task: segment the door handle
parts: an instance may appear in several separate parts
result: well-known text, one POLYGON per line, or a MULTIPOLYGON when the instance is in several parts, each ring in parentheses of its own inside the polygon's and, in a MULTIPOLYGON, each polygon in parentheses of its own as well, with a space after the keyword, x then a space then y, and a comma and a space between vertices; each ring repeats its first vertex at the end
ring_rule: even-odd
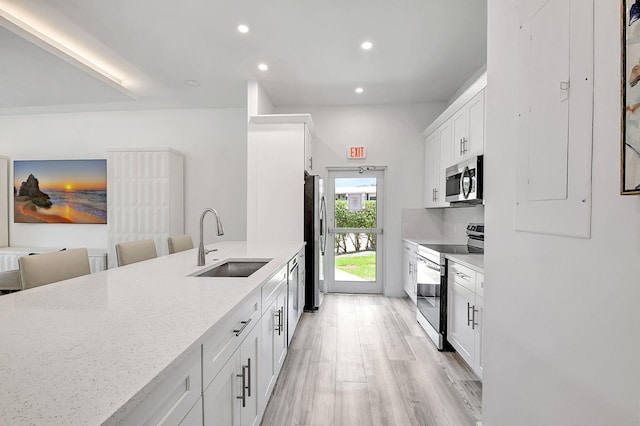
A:
POLYGON ((467 302, 467 325, 470 326, 471 326, 472 322, 471 316, 470 314, 471 306, 469 302, 467 302))

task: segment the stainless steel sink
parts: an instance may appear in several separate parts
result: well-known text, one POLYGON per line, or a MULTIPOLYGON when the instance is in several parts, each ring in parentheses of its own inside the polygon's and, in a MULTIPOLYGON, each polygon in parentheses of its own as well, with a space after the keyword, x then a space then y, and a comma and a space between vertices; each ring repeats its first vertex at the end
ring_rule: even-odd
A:
POLYGON ((196 277, 248 277, 268 263, 272 259, 248 259, 244 260, 228 260, 214 267, 192 275, 196 277))

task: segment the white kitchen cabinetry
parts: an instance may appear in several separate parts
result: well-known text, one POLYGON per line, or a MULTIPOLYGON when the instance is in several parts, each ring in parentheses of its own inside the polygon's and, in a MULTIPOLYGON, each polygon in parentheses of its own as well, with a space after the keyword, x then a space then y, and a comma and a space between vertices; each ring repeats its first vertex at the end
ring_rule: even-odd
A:
POLYGON ((438 132, 434 132, 425 140, 425 167, 424 171, 425 175, 424 182, 424 207, 427 208, 436 207, 436 192, 439 188, 438 183, 438 175, 445 172, 440 170, 439 159, 439 137, 438 132))
POLYGON ((203 356, 202 373, 204 388, 203 399, 204 425, 253 425, 258 423, 261 415, 258 404, 259 389, 257 385, 262 361, 258 358, 260 354, 261 332, 260 320, 261 314, 261 291, 256 291, 237 307, 227 319, 221 322, 214 332, 205 342, 202 349, 203 356))
POLYGON ((446 169, 451 163, 452 123, 446 122, 426 139, 425 144, 425 184, 424 207, 428 208, 441 207, 447 207, 451 204, 446 201, 446 169))
POLYGON ((311 132, 309 126, 305 125, 305 169, 309 174, 313 174, 313 140, 311 132))
POLYGON ((202 410, 193 410, 201 398, 202 381, 201 370, 201 359, 199 346, 182 363, 175 367, 131 413, 127 415, 122 424, 129 425, 153 424, 155 425, 202 424, 202 410))
POLYGON ((485 90, 483 89, 461 108, 452 118, 453 135, 452 154, 452 164, 455 164, 469 157, 483 154, 484 149, 485 129, 485 90))
POLYGON ((452 165, 472 156, 483 154, 485 135, 485 90, 487 78, 485 73, 456 99, 423 133, 425 138, 424 201, 424 207, 429 208, 449 207, 450 203, 446 202, 446 169, 452 165))
POLYGON ((254 426, 260 423, 261 413, 258 404, 257 378, 261 361, 259 357, 261 326, 254 326, 239 347, 233 353, 229 359, 203 394, 204 420, 204 425, 221 426, 254 426))
POLYGON ((261 324, 261 335, 260 374, 258 380, 259 398, 258 403, 260 408, 260 412, 264 412, 287 353, 287 267, 283 268, 262 287, 262 304, 263 314, 261 324))
POLYGON ((312 171, 311 138, 313 126, 310 114, 280 115, 251 116, 248 131, 247 168, 247 241, 256 242, 268 242, 275 241, 298 242, 304 241, 304 170, 312 171))
POLYGON ((484 275, 456 262, 449 260, 447 272, 448 297, 447 308, 447 340, 481 379, 482 377, 482 333, 483 297, 477 294, 477 289, 479 285, 478 276, 482 278, 482 288, 484 284, 484 275))
POLYGON ((403 286, 406 293, 416 305, 417 301, 417 276, 416 269, 417 265, 416 254, 417 248, 416 244, 404 240, 403 255, 403 286))
POLYGON ((107 202, 108 210, 107 227, 109 268, 116 267, 115 247, 116 243, 153 238, 159 256, 168 254, 167 237, 184 234, 183 155, 175 150, 162 148, 158 149, 150 148, 146 149, 108 149, 108 183, 107 202))

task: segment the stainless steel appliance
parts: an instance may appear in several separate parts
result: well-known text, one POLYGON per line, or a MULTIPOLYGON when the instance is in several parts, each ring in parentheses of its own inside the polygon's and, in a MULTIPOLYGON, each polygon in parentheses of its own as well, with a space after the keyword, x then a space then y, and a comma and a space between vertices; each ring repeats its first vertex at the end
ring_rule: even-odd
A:
POLYGON ((319 176, 305 174, 305 186, 304 229, 306 268, 305 282, 306 286, 306 293, 304 302, 304 310, 312 312, 318 310, 321 304, 324 290, 324 282, 323 263, 326 246, 327 227, 326 214, 326 204, 324 196, 323 180, 319 176))
POLYGON ((467 227, 468 244, 464 245, 432 244, 422 244, 418 246, 417 265, 417 320, 440 351, 452 349, 446 340, 447 294, 446 260, 444 255, 453 253, 457 254, 484 253, 484 224, 471 223, 467 227))
POLYGON ((453 203, 463 203, 478 204, 483 202, 483 156, 479 155, 468 159, 462 162, 447 168, 446 171, 446 201, 453 203))

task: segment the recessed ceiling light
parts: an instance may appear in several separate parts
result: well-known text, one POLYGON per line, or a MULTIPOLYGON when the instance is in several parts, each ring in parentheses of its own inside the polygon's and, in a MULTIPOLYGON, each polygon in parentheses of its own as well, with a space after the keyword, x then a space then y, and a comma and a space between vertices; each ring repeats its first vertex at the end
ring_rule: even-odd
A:
POLYGON ((237 26, 237 29, 239 32, 244 34, 249 32, 249 30, 250 30, 248 26, 244 24, 241 24, 237 26))
POLYGON ((197 80, 189 79, 184 81, 187 86, 193 87, 197 87, 201 85, 200 84, 197 80))
POLYGON ((260 63, 258 66, 258 69, 262 71, 267 71, 269 67, 268 66, 268 65, 264 63, 260 63))
POLYGON ((355 93, 360 94, 364 92, 364 89, 361 87, 359 87, 355 89, 355 93))
POLYGON ((361 43, 361 48, 364 50, 371 50, 373 46, 373 43, 370 41, 365 41, 361 43))

